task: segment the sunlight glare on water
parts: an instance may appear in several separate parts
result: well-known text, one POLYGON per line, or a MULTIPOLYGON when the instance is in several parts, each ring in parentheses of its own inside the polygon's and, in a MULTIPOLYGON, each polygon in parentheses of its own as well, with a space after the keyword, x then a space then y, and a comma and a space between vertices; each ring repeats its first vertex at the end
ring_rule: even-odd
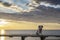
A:
MULTIPOLYGON (((5 32, 2 28, 1 33, 1 35, 4 35, 5 33, 5 32)), ((5 37, 4 36, 1 36, 1 40, 5 40, 5 37)))

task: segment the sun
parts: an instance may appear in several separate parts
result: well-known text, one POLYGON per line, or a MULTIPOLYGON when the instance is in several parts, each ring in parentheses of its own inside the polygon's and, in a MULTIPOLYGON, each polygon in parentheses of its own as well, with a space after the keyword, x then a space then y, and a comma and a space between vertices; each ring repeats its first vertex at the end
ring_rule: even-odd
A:
MULTIPOLYGON (((5 27, 5 25, 9 23, 8 20, 2 19, 0 19, 0 27, 5 27)), ((4 35, 5 34, 5 30, 3 29, 2 28, 0 36, 1 35, 4 35)), ((1 36, 1 39, 0 40, 5 40, 5 37, 3 36, 1 36)))
POLYGON ((4 19, 0 19, 0 26, 4 26, 5 25, 9 23, 4 19))

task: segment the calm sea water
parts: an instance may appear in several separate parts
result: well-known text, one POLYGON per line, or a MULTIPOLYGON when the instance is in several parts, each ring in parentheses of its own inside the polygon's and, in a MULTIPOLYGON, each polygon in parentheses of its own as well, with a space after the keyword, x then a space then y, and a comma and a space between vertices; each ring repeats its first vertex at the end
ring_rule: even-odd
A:
MULTIPOLYGON (((27 30, 20 30, 22 31, 18 30, 6 30, 6 34, 35 34, 36 32, 36 30, 32 30, 31 32, 31 30, 25 31, 27 30)), ((55 31, 53 30, 49 31, 51 30, 45 30, 42 32, 45 36, 47 33, 47 35, 51 34, 55 34, 54 33, 58 35, 60 35, 60 30, 55 30, 55 31), (53 31, 54 31, 54 32, 53 33, 53 31)), ((21 37, 15 37, 9 38, 11 37, 6 37, 6 40, 21 40, 21 37)), ((48 37, 44 40, 60 40, 60 37, 48 37)), ((40 40, 40 38, 38 37, 28 37, 24 40, 40 40)))
MULTIPOLYGON (((9 34, 10 35, 10 34, 35 34, 36 33, 36 30, 33 30, 31 31, 31 30, 7 30, 5 31, 5 34, 9 34)), ((55 35, 55 34, 60 35, 60 30, 55 30, 55 31, 53 30, 50 31, 50 30, 46 30, 42 32, 45 36, 46 34, 49 35, 49 34, 54 34, 55 35), (54 33, 56 33, 54 34, 54 33), (54 31, 54 32, 53 32, 54 31)), ((21 37, 5 37, 5 39, 4 40, 21 40, 21 37)), ((46 39, 45 40, 60 40, 60 37, 46 37, 46 39)), ((40 38, 39 37, 27 37, 25 40, 40 40, 40 38)), ((0 40, 1 40, 1 37, 0 37, 0 40)))

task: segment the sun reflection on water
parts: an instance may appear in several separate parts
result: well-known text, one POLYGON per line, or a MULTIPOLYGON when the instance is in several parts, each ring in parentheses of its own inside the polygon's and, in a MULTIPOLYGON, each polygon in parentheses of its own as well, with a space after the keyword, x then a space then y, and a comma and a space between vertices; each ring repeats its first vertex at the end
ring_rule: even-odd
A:
MULTIPOLYGON (((4 35, 5 34, 5 30, 2 29, 1 31, 1 35, 4 35)), ((1 40, 5 40, 5 37, 3 36, 1 36, 1 40)))

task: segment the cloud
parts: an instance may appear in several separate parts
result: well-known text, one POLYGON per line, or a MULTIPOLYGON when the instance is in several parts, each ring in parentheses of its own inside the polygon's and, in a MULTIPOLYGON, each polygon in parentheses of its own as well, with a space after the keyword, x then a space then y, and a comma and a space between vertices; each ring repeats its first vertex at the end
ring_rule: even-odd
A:
POLYGON ((12 0, 0 0, 3 2, 7 2, 11 4, 14 3, 12 0))
POLYGON ((47 7, 59 8, 60 8, 60 0, 34 0, 35 2, 41 5, 43 5, 47 7))
POLYGON ((13 11, 17 12, 21 12, 23 9, 22 8, 17 6, 18 5, 12 5, 9 7, 7 7, 1 3, 0 4, 0 10, 3 10, 1 11, 6 12, 4 11, 9 12, 10 9, 10 13, 13 13, 13 11), (4 9, 5 9, 6 10, 4 10, 4 9), (7 10, 8 10, 9 11, 7 11, 7 10))
POLYGON ((50 3, 42 2, 41 1, 40 5, 43 5, 47 7, 59 8, 60 8, 60 5, 51 5, 50 3))
POLYGON ((33 22, 46 23, 60 23, 60 11, 58 11, 54 9, 50 8, 46 9, 47 8, 43 9, 45 7, 41 7, 40 10, 36 10, 36 8, 34 11, 26 12, 20 12, 23 14, 17 13, 10 14, 6 13, 0 13, 0 18, 5 19, 13 20, 20 21, 24 21, 33 22), (9 16, 9 17, 8 18, 8 16, 9 16))
POLYGON ((60 8, 60 3, 59 0, 9 0, 9 1, 8 0, 2 0, 2 2, 3 4, 2 5, 4 5, 5 8, 7 8, 7 7, 6 7, 7 5, 6 4, 4 4, 6 1, 9 7, 8 8, 9 8, 9 10, 14 10, 15 12, 29 12, 32 11, 41 5, 45 6, 46 7, 60 8), (11 4, 11 5, 10 5, 11 4), (11 7, 10 7, 11 6, 11 7))
MULTIPOLYGON (((59 3, 55 4, 56 1, 49 0, 49 2, 46 0, 38 0, 39 3, 40 2, 39 4, 34 1, 29 5, 33 5, 33 7, 36 7, 34 5, 38 5, 34 11, 32 11, 25 15, 26 16, 30 15, 29 16, 30 20, 31 19, 30 22, 32 20, 36 20, 37 22, 37 20, 41 22, 43 19, 43 22, 57 22, 58 23, 60 19, 60 15, 59 17, 60 13, 59 15, 60 11, 60 4, 59 3), (50 3, 50 1, 51 1, 51 2, 50 3), (31 15, 31 18, 30 17, 31 15)), ((58 2, 58 1, 57 0, 57 2, 58 2)), ((37 1, 37 0, 36 0, 36 1, 37 1)))
POLYGON ((5 2, 1 4, 5 5, 3 6, 10 7, 12 4, 5 2))
MULTIPOLYGON (((7 9, 4 11, 5 13, 5 11, 8 12, 6 10, 9 9, 7 10, 12 10, 9 12, 13 11, 18 12, 28 12, 32 10, 33 9, 35 8, 25 5, 29 2, 31 1, 27 0, 21 2, 21 0, 16 1, 18 0, 8 0, 10 1, 6 0, 2 0, 0 4, 1 7, 5 9, 7 9), (27 3, 26 4, 26 2, 27 2, 27 3)), ((0 8, 0 10, 1 10, 1 9, 0 8)))
POLYGON ((50 3, 56 5, 60 4, 60 0, 33 0, 37 2, 37 3, 42 2, 50 3))
POLYGON ((34 1, 32 1, 26 5, 26 4, 21 4, 21 3, 19 3, 20 5, 13 4, 10 7, 5 7, 2 3, 0 3, 0 10, 4 11, 4 12, 7 12, 8 9, 8 12, 13 12, 13 14, 8 14, 8 13, 6 13, 4 14, 4 13, 3 14, 2 13, 0 13, 0 18, 11 19, 11 20, 17 20, 17 21, 21 21, 22 20, 22 21, 30 21, 30 22, 43 22, 44 23, 45 22, 45 23, 50 23, 51 22, 51 23, 60 23, 60 9, 59 8, 60 8, 60 5, 59 4, 58 5, 52 4, 50 2, 46 2, 43 0, 43 1, 41 1, 39 4, 34 1), (28 9, 24 9, 24 6, 25 8, 27 7, 28 9), (19 13, 15 13, 15 12, 19 12, 19 13), (9 15, 7 16, 7 15, 9 15), (8 17, 8 16, 10 16, 8 17), (5 10, 4 10, 5 9, 5 10))

